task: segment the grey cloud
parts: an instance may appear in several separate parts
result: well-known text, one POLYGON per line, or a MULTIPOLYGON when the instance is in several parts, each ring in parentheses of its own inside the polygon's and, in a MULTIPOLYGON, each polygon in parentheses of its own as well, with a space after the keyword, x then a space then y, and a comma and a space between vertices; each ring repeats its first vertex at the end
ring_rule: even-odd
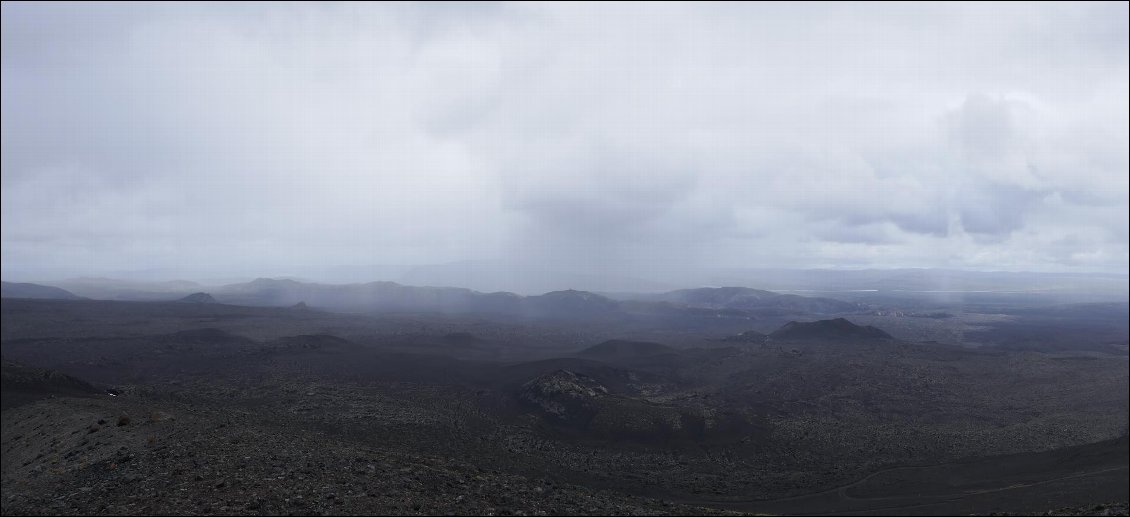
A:
POLYGON ((665 162, 646 150, 628 151, 597 143, 570 147, 566 156, 556 156, 548 163, 527 163, 525 167, 511 171, 514 181, 506 199, 507 205, 530 216, 551 231, 571 233, 628 235, 639 232, 647 225, 671 210, 674 205, 693 194, 695 187, 695 172, 689 164, 665 162))
POLYGON ((1040 192, 1028 190, 1019 187, 994 184, 987 184, 961 193, 962 207, 960 213, 960 220, 964 230, 971 233, 1001 235, 1017 230, 1025 224, 1025 213, 1032 209, 1044 194, 1040 192))
POLYGON ((976 162, 1001 158, 1016 146, 1018 137, 1014 125, 1012 112, 1014 108, 1006 101, 992 99, 982 94, 970 95, 961 106, 951 114, 949 120, 951 135, 961 152, 964 159, 976 162))
POLYGON ((880 222, 874 222, 863 224, 847 225, 836 223, 826 223, 815 228, 813 234, 822 240, 837 243, 875 245, 897 244, 900 240, 894 234, 887 225, 880 222))
POLYGON ((928 211, 918 214, 904 214, 892 215, 888 220, 903 231, 939 237, 945 237, 949 230, 949 222, 944 212, 939 211, 928 211))
POLYGON ((1130 247, 1124 222, 1128 211, 1128 35, 1125 4, 925 4, 867 5, 713 4, 597 5, 571 4, 3 4, 1 264, 6 275, 36 266, 82 263, 91 273, 133 263, 155 268, 201 261, 241 271, 272 264, 342 265, 417 264, 483 259, 549 261, 558 269, 616 271, 717 266, 875 265, 1125 270, 1130 247))

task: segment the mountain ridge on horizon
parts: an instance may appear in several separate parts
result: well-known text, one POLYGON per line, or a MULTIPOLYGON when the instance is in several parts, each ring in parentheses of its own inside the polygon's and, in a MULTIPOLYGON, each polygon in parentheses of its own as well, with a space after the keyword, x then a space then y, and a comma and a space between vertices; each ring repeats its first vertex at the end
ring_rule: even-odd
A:
MULTIPOLYGON (((665 296, 622 299, 618 300, 598 293, 569 289, 525 296, 506 291, 484 292, 458 287, 411 286, 388 281, 347 284, 325 284, 261 277, 245 283, 230 284, 202 291, 199 285, 185 284, 192 292, 182 293, 174 291, 140 292, 133 290, 110 290, 107 297, 86 289, 74 293, 51 287, 70 296, 123 301, 174 301, 199 298, 230 305, 286 307, 302 304, 323 309, 343 311, 376 311, 504 314, 547 319, 596 318, 640 314, 646 317, 677 316, 701 317, 709 313, 724 311, 728 316, 750 317, 754 314, 797 312, 828 313, 858 310, 861 305, 832 299, 781 294, 741 287, 725 287, 726 296, 711 298, 711 304, 674 290, 665 296)), ((699 288, 694 293, 710 292, 710 288, 699 288)), ((139 284, 129 283, 132 288, 139 284)))
POLYGON ((286 278, 309 283, 344 284, 389 281, 407 285, 463 287, 483 292, 507 291, 527 295, 570 289, 607 293, 661 293, 681 289, 717 286, 753 286, 760 289, 787 291, 826 291, 872 289, 936 289, 946 287, 962 289, 1016 289, 1034 286, 1086 290, 1130 290, 1130 271, 1111 272, 1095 271, 1023 271, 956 269, 923 267, 905 268, 833 268, 725 267, 662 271, 571 271, 494 261, 462 261, 449 263, 408 266, 383 266, 269 267, 258 273, 250 271, 195 271, 171 268, 133 271, 62 271, 20 272, 5 267, 4 280, 59 286, 65 289, 78 283, 193 284, 210 287, 247 282, 259 278, 286 278))

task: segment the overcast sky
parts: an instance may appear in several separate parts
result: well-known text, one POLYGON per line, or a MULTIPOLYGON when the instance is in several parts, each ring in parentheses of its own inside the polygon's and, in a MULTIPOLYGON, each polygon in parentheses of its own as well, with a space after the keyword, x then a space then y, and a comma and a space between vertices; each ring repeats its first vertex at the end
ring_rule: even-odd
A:
POLYGON ((639 272, 702 267, 937 267, 986 270, 1126 271, 1128 262, 1128 11, 1126 2, 1099 4, 468 4, 4 4, 2 14, 2 259, 4 278, 158 268, 272 273, 292 265, 430 264, 464 260, 505 260, 567 269, 639 272))

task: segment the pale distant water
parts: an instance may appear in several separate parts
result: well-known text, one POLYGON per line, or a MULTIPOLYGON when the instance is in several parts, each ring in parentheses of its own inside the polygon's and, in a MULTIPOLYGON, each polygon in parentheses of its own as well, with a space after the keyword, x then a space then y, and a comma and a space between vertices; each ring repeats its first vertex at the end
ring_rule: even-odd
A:
POLYGON ((776 289, 772 291, 779 292, 816 292, 823 293, 846 292, 879 292, 879 289, 865 289, 843 290, 826 290, 804 289, 776 289))
POLYGON ((884 290, 872 289, 832 290, 802 289, 775 289, 774 292, 802 292, 825 293, 867 292, 892 292, 915 293, 983 293, 1006 294, 1027 294, 1054 293, 1057 291, 1049 290, 1006 291, 996 290, 914 290, 892 289, 884 290))

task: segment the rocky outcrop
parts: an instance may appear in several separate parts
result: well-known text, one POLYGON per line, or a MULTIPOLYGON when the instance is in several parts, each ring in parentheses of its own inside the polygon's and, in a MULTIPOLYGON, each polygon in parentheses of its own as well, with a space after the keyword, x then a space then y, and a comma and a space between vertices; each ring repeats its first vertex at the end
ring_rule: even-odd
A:
POLYGON ((597 410, 594 400, 608 395, 608 389, 595 380, 585 375, 562 369, 543 375, 525 383, 521 388, 518 395, 520 400, 537 408, 547 415, 562 421, 578 424, 589 421, 597 410))

